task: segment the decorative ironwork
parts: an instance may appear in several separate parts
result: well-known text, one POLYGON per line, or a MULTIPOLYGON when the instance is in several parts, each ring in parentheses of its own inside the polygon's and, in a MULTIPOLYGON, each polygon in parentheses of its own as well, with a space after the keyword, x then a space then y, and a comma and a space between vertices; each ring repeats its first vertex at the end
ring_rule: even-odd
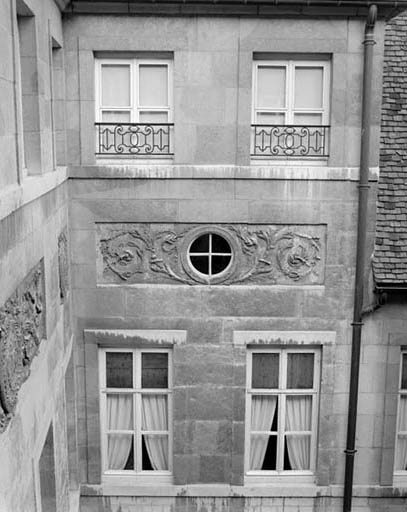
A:
POLYGON ((173 155, 172 144, 172 123, 151 123, 147 124, 135 123, 95 123, 97 134, 97 149, 96 154, 101 155, 129 155, 152 156, 168 156, 173 155))
POLYGON ((252 156, 283 157, 295 157, 299 158, 316 157, 329 157, 328 145, 329 125, 313 125, 309 126, 301 125, 251 125, 254 130, 253 149, 252 156))
POLYGON ((222 224, 218 225, 134 223, 114 224, 98 224, 98 255, 97 259, 99 283, 106 284, 124 283, 129 284, 141 283, 152 284, 235 284, 244 285, 255 284, 260 285, 287 284, 322 284, 324 280, 326 227, 321 225, 302 225, 222 224), (232 262, 227 271, 207 279, 192 269, 187 254, 192 241, 200 234, 215 233, 226 238, 231 248, 232 262))
POLYGON ((30 374, 30 366, 39 349, 40 342, 45 335, 45 293, 43 260, 34 268, 23 282, 0 309, 0 433, 4 432, 14 413, 17 402, 19 389, 30 374))

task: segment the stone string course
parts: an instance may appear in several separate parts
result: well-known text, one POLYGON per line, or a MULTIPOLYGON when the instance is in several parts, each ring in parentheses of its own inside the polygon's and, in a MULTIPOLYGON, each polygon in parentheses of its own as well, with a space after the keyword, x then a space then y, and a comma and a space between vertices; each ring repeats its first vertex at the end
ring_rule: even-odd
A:
POLYGON ((398 285, 407 284, 407 81, 406 77, 407 65, 407 14, 403 14, 388 24, 386 32, 381 133, 380 172, 377 205, 377 226, 373 266, 376 283, 380 285, 398 285))

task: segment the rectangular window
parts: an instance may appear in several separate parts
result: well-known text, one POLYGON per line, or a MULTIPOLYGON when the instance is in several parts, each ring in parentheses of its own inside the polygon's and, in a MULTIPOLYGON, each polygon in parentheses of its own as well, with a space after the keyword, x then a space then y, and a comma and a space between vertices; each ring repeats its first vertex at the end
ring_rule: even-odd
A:
POLYGON ((125 59, 110 60, 104 59, 98 59, 96 72, 97 78, 97 107, 96 118, 97 122, 132 123, 172 123, 171 88, 171 80, 172 64, 170 60, 125 59))
POLYGON ((172 130, 173 120, 172 97, 172 61, 167 59, 148 59, 135 58, 131 59, 96 59, 96 125, 97 129, 96 150, 96 155, 113 155, 151 157, 168 157, 173 155, 172 130))
POLYGON ((397 435, 395 455, 395 472, 405 476, 407 475, 407 398, 407 351, 403 351, 401 355, 400 383, 399 390, 398 416, 397 425, 397 435))
POLYGON ((254 131, 253 156, 286 157, 328 157, 327 133, 329 118, 329 77, 330 69, 328 60, 292 60, 254 60, 253 83, 253 109, 252 120, 254 131))
POLYGON ((164 349, 102 349, 100 360, 101 389, 100 391, 103 470, 105 475, 118 475, 156 477, 164 477, 170 475, 172 463, 171 459, 172 445, 171 430, 172 396, 171 392, 172 380, 171 351, 164 349))
POLYGON ((329 81, 329 61, 301 61, 293 60, 279 61, 254 61, 254 104, 253 123, 258 124, 297 125, 322 125, 328 123, 329 81))
POLYGON ((246 420, 247 425, 246 448, 246 477, 258 479, 265 476, 269 482, 271 476, 286 475, 312 475, 315 463, 319 377, 319 351, 315 349, 304 349, 289 348, 285 349, 251 349, 248 353, 246 420))

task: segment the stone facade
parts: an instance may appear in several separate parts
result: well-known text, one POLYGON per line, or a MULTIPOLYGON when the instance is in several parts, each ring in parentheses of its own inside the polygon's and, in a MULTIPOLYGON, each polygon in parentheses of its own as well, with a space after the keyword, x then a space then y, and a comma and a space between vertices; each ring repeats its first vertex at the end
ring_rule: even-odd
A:
MULTIPOLYGON (((316 512, 340 512, 342 505, 349 382, 358 200, 363 49, 362 43, 366 10, 340 6, 331 9, 287 7, 287 12, 276 7, 224 6, 143 6, 135 2, 123 13, 121 1, 110 6, 111 12, 96 12, 92 2, 72 2, 68 8, 61 0, 0 0, 0 41, 4 40, 5 56, 0 67, 1 114, 5 121, 0 141, 3 162, 0 175, 0 460, 8 463, 0 465, 0 512, 136 512, 316 512), (170 350, 172 362, 171 473, 164 482, 113 475, 103 470, 104 439, 101 349, 141 350, 146 348, 170 350), (304 476, 272 475, 260 484, 247 476, 247 424, 248 352, 252 349, 313 350, 320 356, 314 459, 315 468, 304 476), (163 160, 95 155, 95 58, 169 58, 173 68, 174 154, 163 160), (281 59, 324 59, 330 65, 329 155, 321 159, 258 159, 251 157, 253 61, 277 56, 281 59), (224 237, 230 248, 230 263, 223 275, 207 279, 193 269, 189 252, 196 236, 209 233, 224 237)), ((401 512, 406 506, 405 485, 393 479, 400 349, 405 345, 406 319, 402 303, 392 303, 367 318, 363 329, 354 496, 354 512, 401 512)), ((379 155, 381 90, 385 21, 380 15, 375 29, 373 111, 368 233, 368 253, 373 252, 379 155)))
MULTIPOLYGON (((77 488, 70 482, 69 473, 74 471, 74 464, 68 460, 68 431, 67 417, 72 414, 71 400, 75 395, 75 385, 65 391, 65 374, 73 347, 71 315, 71 306, 68 299, 61 305, 58 272, 58 235, 66 228, 68 220, 68 192, 66 167, 55 166, 57 147, 54 139, 55 125, 64 109, 56 105, 57 96, 61 97, 56 80, 64 81, 61 67, 50 65, 53 56, 55 60, 63 45, 61 15, 60 8, 51 0, 29 0, 25 2, 0 0, 0 44, 2 51, 0 70, 0 146, 2 158, 0 169, 0 384, 1 419, 0 450, 0 508, 2 512, 21 511, 66 512, 75 510, 75 495, 77 488), (47 496, 53 488, 54 501, 47 496)), ((75 450, 75 440, 69 448, 75 450)))

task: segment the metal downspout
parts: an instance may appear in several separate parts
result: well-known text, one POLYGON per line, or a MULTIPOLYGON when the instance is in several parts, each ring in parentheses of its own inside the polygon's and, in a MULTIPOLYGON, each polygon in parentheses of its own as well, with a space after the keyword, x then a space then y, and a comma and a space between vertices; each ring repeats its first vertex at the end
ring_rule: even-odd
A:
POLYGON ((351 512, 353 488, 355 445, 359 380, 360 349, 361 345, 362 317, 366 252, 366 239, 367 209, 369 182, 369 164, 370 144, 372 80, 373 70, 373 47, 375 43, 374 36, 374 29, 377 16, 377 5, 370 5, 365 27, 363 83, 361 147, 359 187, 358 219, 356 265, 354 300, 354 309, 352 327, 352 348, 350 382, 348 418, 345 471, 343 512, 351 512))

